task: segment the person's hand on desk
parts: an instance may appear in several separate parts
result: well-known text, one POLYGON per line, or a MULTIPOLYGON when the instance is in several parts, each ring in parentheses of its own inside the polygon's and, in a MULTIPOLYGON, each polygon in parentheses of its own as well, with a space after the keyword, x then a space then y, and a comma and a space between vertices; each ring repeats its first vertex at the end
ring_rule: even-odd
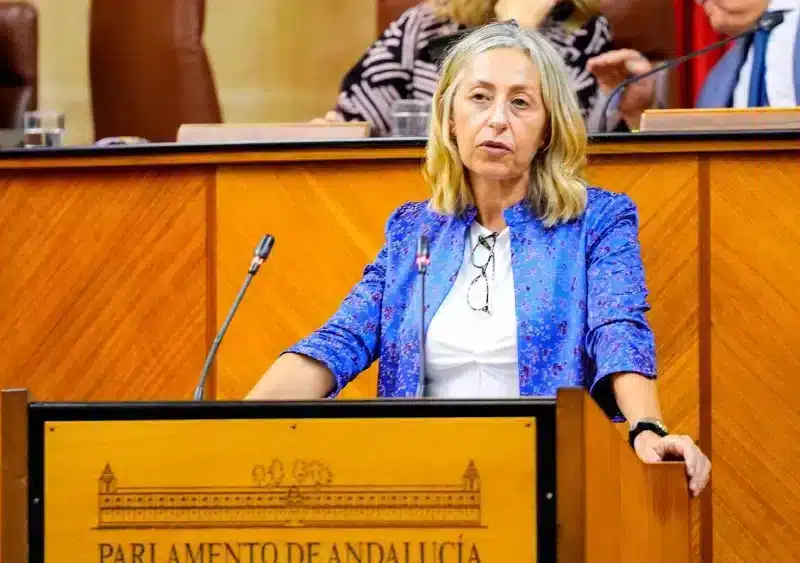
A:
POLYGON ((694 443, 691 437, 671 434, 663 424, 658 400, 655 380, 635 373, 618 373, 612 376, 611 385, 620 409, 626 420, 631 422, 629 440, 639 458, 646 463, 654 463, 682 459, 685 463, 691 492, 695 497, 704 489, 710 478, 711 463, 707 457, 694 443))
MULTIPOLYGON (((587 70, 595 76, 601 90, 608 95, 622 82, 632 76, 638 76, 650 71, 653 67, 652 63, 638 51, 630 49, 619 49, 604 53, 592 58, 587 61, 587 70)), ((620 100, 617 105, 619 114, 631 129, 639 129, 642 113, 653 106, 655 100, 656 86, 654 77, 649 77, 628 86, 620 93, 620 100)))
POLYGON ((341 123, 345 121, 343 116, 339 113, 333 110, 327 112, 323 117, 315 118, 310 121, 311 124, 324 124, 341 123))
POLYGON ((687 474, 689 478, 689 488, 693 495, 697 496, 705 487, 710 479, 711 463, 707 456, 701 451, 689 436, 679 435, 668 435, 662 437, 652 431, 644 431, 635 438, 634 443, 635 452, 641 460, 647 463, 656 463, 673 459, 681 459, 685 461, 687 474))

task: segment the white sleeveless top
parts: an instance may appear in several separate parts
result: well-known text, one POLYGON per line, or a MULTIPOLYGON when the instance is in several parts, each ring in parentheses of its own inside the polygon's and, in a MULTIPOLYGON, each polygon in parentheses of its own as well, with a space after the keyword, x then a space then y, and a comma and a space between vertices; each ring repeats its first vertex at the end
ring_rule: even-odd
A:
POLYGON ((490 250, 479 243, 479 235, 486 237, 493 234, 475 220, 469 229, 461 268, 452 288, 430 322, 426 336, 426 379, 423 396, 443 398, 487 398, 520 397, 517 360, 517 324, 516 320, 514 286, 511 264, 510 235, 508 226, 498 235, 494 244, 494 264, 490 259, 490 250), (478 310, 486 305, 487 279, 488 283, 488 312, 478 310), (481 274, 481 268, 474 265, 485 267, 486 280, 482 277, 473 283, 481 274))

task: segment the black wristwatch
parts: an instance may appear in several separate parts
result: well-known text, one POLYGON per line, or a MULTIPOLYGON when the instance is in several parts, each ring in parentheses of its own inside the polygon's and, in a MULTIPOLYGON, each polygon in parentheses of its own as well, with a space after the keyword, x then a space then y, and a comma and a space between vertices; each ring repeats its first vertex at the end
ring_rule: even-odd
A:
POLYGON ((669 434, 667 427, 659 420, 655 418, 643 418, 638 420, 629 432, 628 440, 631 447, 634 447, 634 441, 638 435, 645 431, 651 431, 662 437, 669 434))

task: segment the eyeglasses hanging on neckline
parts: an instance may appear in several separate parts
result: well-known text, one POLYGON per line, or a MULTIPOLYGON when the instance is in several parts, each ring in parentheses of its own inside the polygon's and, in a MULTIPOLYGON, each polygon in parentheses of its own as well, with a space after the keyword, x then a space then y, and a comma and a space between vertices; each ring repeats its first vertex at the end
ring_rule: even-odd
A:
POLYGON ((486 236, 478 235, 478 241, 471 252, 471 263, 481 271, 471 282, 468 288, 467 295, 467 301, 470 307, 476 311, 491 314, 489 306, 489 280, 487 274, 490 264, 492 268, 492 275, 494 278, 495 268, 495 261, 494 248, 498 237, 498 233, 492 233, 486 236))

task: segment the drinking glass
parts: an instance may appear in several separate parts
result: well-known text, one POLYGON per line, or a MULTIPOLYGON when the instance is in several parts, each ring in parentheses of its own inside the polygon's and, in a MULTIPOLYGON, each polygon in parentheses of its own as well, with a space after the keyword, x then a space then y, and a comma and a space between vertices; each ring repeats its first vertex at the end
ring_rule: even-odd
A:
POLYGON ((23 131, 25 147, 59 147, 63 146, 63 138, 65 126, 65 114, 53 111, 29 111, 24 114, 23 131))
POLYGON ((404 99, 395 101, 392 109, 393 127, 393 135, 404 137, 426 137, 428 134, 428 128, 430 117, 431 105, 430 101, 417 100, 413 99, 404 99))

